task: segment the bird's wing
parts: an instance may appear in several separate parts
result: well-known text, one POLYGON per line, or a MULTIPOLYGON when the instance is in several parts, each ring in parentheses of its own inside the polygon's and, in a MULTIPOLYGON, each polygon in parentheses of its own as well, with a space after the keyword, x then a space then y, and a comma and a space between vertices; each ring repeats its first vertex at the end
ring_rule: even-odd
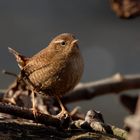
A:
POLYGON ((38 53, 29 59, 29 62, 28 60, 24 68, 24 71, 29 75, 35 71, 36 71, 44 67, 47 67, 50 63, 51 65, 52 60, 53 62, 54 53, 49 53, 46 48, 45 50, 38 53))

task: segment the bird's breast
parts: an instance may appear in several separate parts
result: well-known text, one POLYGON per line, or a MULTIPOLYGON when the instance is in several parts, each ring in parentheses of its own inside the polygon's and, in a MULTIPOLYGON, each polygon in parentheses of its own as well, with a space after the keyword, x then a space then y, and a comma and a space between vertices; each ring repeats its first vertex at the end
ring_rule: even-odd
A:
POLYGON ((84 65, 83 64, 83 60, 81 56, 82 55, 77 55, 79 56, 74 56, 71 58, 69 58, 65 65, 65 66, 61 71, 59 76, 58 74, 58 83, 60 83, 58 87, 59 90, 59 87, 63 87, 61 89, 63 90, 59 91, 62 93, 60 94, 65 94, 67 92, 71 90, 77 85, 81 78, 82 77, 84 65))
POLYGON ((52 95, 56 94, 60 95, 64 94, 75 87, 76 84, 80 81, 83 71, 83 60, 81 56, 79 55, 77 56, 73 56, 69 58, 68 59, 64 57, 59 60, 55 61, 57 60, 51 61, 52 62, 48 65, 47 65, 44 67, 33 72, 29 77, 32 82, 35 86, 40 86, 40 90, 44 91, 47 93, 48 90, 49 94, 52 92, 52 95))

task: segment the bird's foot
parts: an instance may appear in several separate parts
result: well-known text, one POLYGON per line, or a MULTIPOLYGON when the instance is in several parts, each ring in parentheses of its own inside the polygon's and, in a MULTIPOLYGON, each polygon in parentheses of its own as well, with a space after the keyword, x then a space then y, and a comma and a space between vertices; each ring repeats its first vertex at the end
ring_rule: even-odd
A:
POLYGON ((60 119, 58 120, 66 119, 70 117, 70 114, 65 110, 63 111, 62 111, 58 114, 53 117, 60 119))
POLYGON ((72 120, 72 119, 69 113, 65 110, 63 111, 62 111, 58 114, 54 116, 56 118, 60 120, 61 122, 61 127, 66 128, 68 128, 72 120))

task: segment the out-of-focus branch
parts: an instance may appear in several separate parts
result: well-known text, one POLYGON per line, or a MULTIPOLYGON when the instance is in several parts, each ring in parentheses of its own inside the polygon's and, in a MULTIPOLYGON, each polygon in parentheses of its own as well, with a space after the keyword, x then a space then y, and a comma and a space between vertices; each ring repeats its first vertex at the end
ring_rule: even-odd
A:
POLYGON ((128 140, 140 140, 140 97, 139 95, 136 108, 135 113, 135 114, 130 116, 125 119, 125 124, 128 125, 126 126, 130 128, 130 132, 128 136, 128 140))
POLYGON ((112 9, 116 14, 118 16, 122 18, 128 18, 133 17, 139 15, 140 15, 140 0, 110 0, 111 7, 112 9))
POLYGON ((101 80, 94 82, 87 83, 83 84, 79 84, 74 90, 67 94, 62 97, 62 101, 67 104, 68 103, 84 100, 88 100, 94 98, 94 97, 103 95, 111 93, 116 93, 116 94, 123 91, 127 90, 138 89, 140 88, 140 75, 127 75, 115 74, 115 75, 109 78, 102 80, 101 80))
POLYGON ((133 114, 134 114, 135 110, 137 104, 138 96, 125 95, 126 94, 120 96, 120 100, 123 106, 127 109, 128 109, 129 112, 133 114))

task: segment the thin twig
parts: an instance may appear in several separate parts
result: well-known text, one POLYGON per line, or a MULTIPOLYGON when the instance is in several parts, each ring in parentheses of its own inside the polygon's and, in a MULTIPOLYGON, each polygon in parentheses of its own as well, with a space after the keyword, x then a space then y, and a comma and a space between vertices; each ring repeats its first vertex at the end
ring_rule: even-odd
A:
POLYGON ((15 76, 13 77, 18 77, 18 75, 14 73, 4 70, 3 69, 2 73, 8 75, 15 76))

